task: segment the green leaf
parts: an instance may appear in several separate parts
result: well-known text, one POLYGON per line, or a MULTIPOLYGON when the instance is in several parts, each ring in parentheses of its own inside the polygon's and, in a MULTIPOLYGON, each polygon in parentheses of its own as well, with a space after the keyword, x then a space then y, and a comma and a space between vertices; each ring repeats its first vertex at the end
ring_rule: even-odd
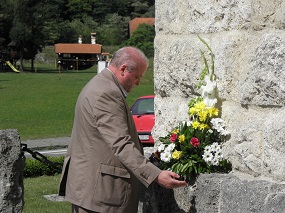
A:
MULTIPOLYGON (((201 42, 206 45, 206 46, 210 52, 211 58, 211 70, 210 79, 212 82, 214 75, 214 59, 215 57, 212 50, 206 41, 203 39, 198 35, 197 35, 201 42)), ((209 69, 206 58, 205 57, 204 52, 202 55, 202 56, 204 63, 207 68, 208 73, 209 73, 209 69), (205 62, 206 60, 206 64, 205 62)), ((202 69, 202 73, 204 72, 202 69)), ((201 52, 202 54, 202 51, 200 51, 201 52)))
POLYGON ((184 172, 186 171, 189 166, 188 162, 187 164, 186 164, 182 167, 181 172, 185 173, 184 172))

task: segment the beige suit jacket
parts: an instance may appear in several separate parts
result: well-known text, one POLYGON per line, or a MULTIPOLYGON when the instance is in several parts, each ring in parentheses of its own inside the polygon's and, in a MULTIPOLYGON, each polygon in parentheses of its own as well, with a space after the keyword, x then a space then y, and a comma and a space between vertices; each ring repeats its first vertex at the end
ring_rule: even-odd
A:
POLYGON ((143 156, 143 149, 141 144, 129 109, 122 91, 116 78, 108 69, 105 69, 97 75, 84 87, 79 96, 76 105, 74 122, 71 139, 64 165, 60 186, 59 195, 65 196, 65 199, 72 203, 90 210, 100 212, 136 213, 138 208, 140 182, 147 187, 152 183, 161 171, 143 156))

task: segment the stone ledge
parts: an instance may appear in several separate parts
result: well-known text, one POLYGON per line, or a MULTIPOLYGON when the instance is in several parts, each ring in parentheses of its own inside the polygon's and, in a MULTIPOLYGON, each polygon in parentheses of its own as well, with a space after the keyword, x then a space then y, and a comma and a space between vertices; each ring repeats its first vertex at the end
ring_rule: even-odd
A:
POLYGON ((145 189, 141 199, 142 205, 142 212, 153 213, 193 213, 197 212, 206 213, 211 213, 215 212, 224 213, 248 213, 253 212, 264 213, 268 213, 272 212, 277 213, 284 213, 285 205, 285 184, 278 183, 261 180, 246 180, 231 174, 200 174, 193 184, 187 187, 170 190, 165 189, 156 184, 151 185, 148 189, 145 189))

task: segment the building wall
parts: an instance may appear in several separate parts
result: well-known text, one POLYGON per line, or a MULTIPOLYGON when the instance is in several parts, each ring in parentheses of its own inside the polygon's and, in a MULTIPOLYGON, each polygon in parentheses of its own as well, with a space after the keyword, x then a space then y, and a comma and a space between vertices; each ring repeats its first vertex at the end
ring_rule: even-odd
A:
POLYGON ((233 163, 233 174, 241 173, 257 178, 279 181, 285 181, 285 145, 285 27, 285 0, 279 0, 193 0, 156 0, 156 26, 154 71, 155 85, 155 104, 156 122, 153 132, 156 142, 159 136, 164 136, 181 120, 188 120, 187 105, 190 99, 195 96, 195 86, 203 65, 199 49, 206 51, 205 45, 198 39, 197 35, 201 36, 211 47, 215 55, 215 72, 218 82, 219 107, 221 111, 221 116, 226 122, 231 135, 230 139, 225 143, 224 154, 233 163))

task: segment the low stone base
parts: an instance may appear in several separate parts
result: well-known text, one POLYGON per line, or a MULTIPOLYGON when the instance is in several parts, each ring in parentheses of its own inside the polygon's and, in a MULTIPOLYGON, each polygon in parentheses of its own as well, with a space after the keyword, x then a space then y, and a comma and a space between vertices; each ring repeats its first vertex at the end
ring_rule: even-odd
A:
POLYGON ((57 195, 59 194, 52 194, 48 195, 44 195, 43 197, 48 200, 51 201, 57 202, 61 202, 65 201, 65 198, 62 196, 57 195))
POLYGON ((197 177, 196 181, 187 187, 170 190, 165 189, 156 184, 151 185, 148 189, 145 189, 141 199, 140 211, 146 213, 226 213, 249 213, 253 212, 258 213, 285 213, 285 184, 271 182, 263 180, 245 179, 229 174, 202 174, 197 177))
POLYGON ((21 143, 18 132, 19 131, 11 129, 12 130, 0 130, 0 163, 1 167, 0 174, 0 212, 3 213, 11 213, 11 212, 15 213, 22 212, 23 207, 24 203, 24 198, 23 171, 25 164, 25 158, 21 150, 21 143))

